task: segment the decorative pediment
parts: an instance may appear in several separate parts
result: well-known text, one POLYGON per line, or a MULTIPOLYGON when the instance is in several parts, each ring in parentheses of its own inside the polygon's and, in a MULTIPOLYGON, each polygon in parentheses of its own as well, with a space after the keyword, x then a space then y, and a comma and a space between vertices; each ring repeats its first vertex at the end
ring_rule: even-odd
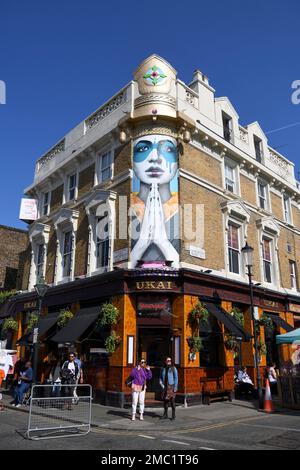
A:
POLYGON ((97 208, 102 204, 106 204, 105 203, 109 204, 111 200, 112 201, 115 201, 117 195, 115 192, 109 191, 105 191, 98 189, 89 195, 85 202, 85 207, 87 215, 96 215, 97 208))
POLYGON ((280 232, 280 228, 273 217, 264 217, 266 218, 258 219, 256 223, 258 228, 269 234, 273 236, 279 236, 280 232))
POLYGON ((55 217, 53 221, 56 229, 60 229, 64 231, 68 230, 77 231, 78 220, 79 216, 79 211, 74 210, 66 208, 62 208, 55 217))
POLYGON ((31 225, 29 232, 29 236, 31 243, 43 243, 47 244, 48 243, 50 230, 50 226, 40 223, 35 223, 31 225))
POLYGON ((137 81, 140 94, 144 95, 150 93, 163 93, 168 94, 171 88, 172 82, 175 82, 176 78, 176 71, 166 60, 155 54, 153 54, 142 62, 142 64, 138 67, 134 73, 134 79, 137 81))
POLYGON ((246 207, 242 202, 238 201, 229 201, 231 202, 226 202, 221 205, 223 213, 228 215, 228 217, 235 219, 240 222, 244 223, 245 221, 248 225, 250 218, 250 213, 246 207))

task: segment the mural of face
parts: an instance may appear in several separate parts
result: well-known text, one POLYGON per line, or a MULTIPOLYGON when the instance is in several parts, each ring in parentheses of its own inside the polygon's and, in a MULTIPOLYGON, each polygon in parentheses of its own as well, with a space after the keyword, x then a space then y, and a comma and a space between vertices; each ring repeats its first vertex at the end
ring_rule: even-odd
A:
POLYGON ((133 169, 136 177, 143 183, 150 185, 156 181, 159 185, 168 183, 175 177, 178 167, 178 159, 177 144, 175 139, 171 137, 163 135, 147 135, 136 140, 134 144, 133 169))

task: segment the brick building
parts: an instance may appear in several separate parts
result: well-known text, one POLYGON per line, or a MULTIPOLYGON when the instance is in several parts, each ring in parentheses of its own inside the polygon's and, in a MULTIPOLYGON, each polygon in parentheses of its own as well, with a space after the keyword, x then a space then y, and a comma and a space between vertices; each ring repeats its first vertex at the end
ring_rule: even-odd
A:
POLYGON ((20 279, 22 276, 22 257, 28 246, 29 242, 27 231, 1 225, 0 226, 0 291, 16 289, 20 279))
POLYGON ((206 76, 197 69, 188 85, 179 80, 173 67, 156 54, 143 61, 134 74, 134 80, 70 132, 37 161, 34 181, 25 193, 38 202, 39 217, 30 227, 31 248, 25 263, 22 289, 29 291, 17 297, 14 310, 20 322, 19 338, 25 332, 27 312, 36 308, 36 299, 33 287, 38 276, 43 275, 50 287, 44 302, 43 315, 53 317, 52 327, 42 337, 41 361, 46 360, 50 351, 74 346, 86 357, 86 379, 91 381, 98 396, 110 403, 124 404, 129 394, 125 379, 138 356, 144 355, 155 373, 148 390, 148 397, 159 394, 158 377, 162 359, 170 353, 179 370, 180 383, 178 401, 199 401, 206 378, 210 378, 209 386, 216 387, 218 383, 233 389, 234 366, 239 363, 247 366, 254 378, 252 329, 248 280, 241 250, 247 241, 254 249, 254 302, 257 319, 268 314, 274 329, 259 326, 260 342, 267 345, 267 356, 261 357, 261 367, 278 356, 274 343, 275 333, 288 331, 294 324, 294 315, 300 312, 298 276, 300 249, 300 193, 294 173, 294 165, 270 146, 258 122, 241 127, 238 114, 227 97, 217 98, 206 76), (103 350, 106 331, 95 326, 101 304, 109 301, 119 308, 120 318, 114 328, 121 341, 115 352, 106 360, 103 350), (209 319, 199 326, 203 347, 200 353, 194 353, 191 342, 199 334, 189 320, 196 305, 209 311, 209 319), (55 325, 55 316, 66 306, 76 315, 64 328, 58 331, 55 325), (238 310, 244 317, 243 327, 231 313, 238 310), (235 339, 235 351, 228 346, 231 338, 235 339))

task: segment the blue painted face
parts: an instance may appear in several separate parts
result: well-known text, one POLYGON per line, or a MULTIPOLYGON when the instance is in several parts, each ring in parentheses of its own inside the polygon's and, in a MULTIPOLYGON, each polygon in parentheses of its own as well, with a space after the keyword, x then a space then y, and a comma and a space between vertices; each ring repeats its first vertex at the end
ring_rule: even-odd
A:
POLYGON ((161 135, 148 135, 139 139, 134 142, 133 167, 135 175, 140 181, 149 185, 154 182, 161 184, 169 183, 174 177, 178 168, 177 142, 174 138, 161 135))
POLYGON ((177 160, 177 151, 176 147, 172 141, 168 140, 161 140, 158 142, 153 142, 146 140, 141 140, 135 145, 134 152, 134 162, 137 163, 143 162, 146 158, 147 159, 153 150, 156 150, 159 156, 165 158, 168 163, 175 163, 177 160))

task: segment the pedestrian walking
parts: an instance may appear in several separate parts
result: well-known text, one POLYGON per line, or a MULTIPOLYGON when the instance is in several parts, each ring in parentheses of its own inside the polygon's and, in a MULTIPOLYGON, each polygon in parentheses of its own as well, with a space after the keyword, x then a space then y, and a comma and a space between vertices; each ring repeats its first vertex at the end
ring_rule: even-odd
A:
POLYGON ((61 361, 58 357, 54 356, 54 361, 53 359, 52 365, 49 376, 49 381, 52 386, 51 396, 55 397, 59 397, 61 392, 61 381, 62 383, 61 374, 61 361))
MULTIPOLYGON (((66 397, 73 397, 74 387, 79 377, 79 369, 78 365, 75 361, 75 356, 74 352, 69 354, 69 359, 64 362, 62 366, 60 374, 61 380, 62 385, 70 385, 63 387, 63 395, 66 397)), ((73 401, 69 400, 64 405, 70 410, 72 409, 71 405, 73 401)))
POLYGON ((143 420, 144 411, 144 407, 146 388, 146 382, 152 378, 152 373, 149 366, 146 365, 146 361, 143 359, 141 359, 136 367, 133 368, 130 375, 132 382, 131 389, 132 387, 132 421, 134 421, 136 416, 137 404, 139 404, 140 420, 143 420))
POLYGON ((269 381, 271 392, 273 394, 277 394, 277 381, 276 364, 274 363, 272 363, 272 365, 267 367, 266 376, 266 377, 269 381))
POLYGON ((22 404, 24 395, 28 390, 29 389, 33 379, 33 372, 30 361, 28 361, 25 366, 25 371, 20 373, 18 377, 18 382, 15 388, 14 393, 14 400, 12 403, 13 406, 20 407, 22 404))
POLYGON ((176 394, 178 387, 178 372, 176 368, 172 363, 172 359, 168 356, 165 361, 165 366, 162 368, 160 376, 160 383, 162 390, 162 397, 164 404, 164 413, 162 419, 168 419, 168 408, 170 403, 172 410, 172 420, 175 420, 176 416, 175 408, 176 409, 175 403, 176 394))
MULTIPOLYGON (((75 357, 75 362, 78 366, 79 370, 78 376, 76 380, 76 385, 78 385, 78 383, 83 384, 83 361, 78 357, 78 353, 76 352, 74 353, 75 357)), ((74 387, 73 395, 75 404, 78 404, 78 398, 77 391, 77 387, 74 387)))

